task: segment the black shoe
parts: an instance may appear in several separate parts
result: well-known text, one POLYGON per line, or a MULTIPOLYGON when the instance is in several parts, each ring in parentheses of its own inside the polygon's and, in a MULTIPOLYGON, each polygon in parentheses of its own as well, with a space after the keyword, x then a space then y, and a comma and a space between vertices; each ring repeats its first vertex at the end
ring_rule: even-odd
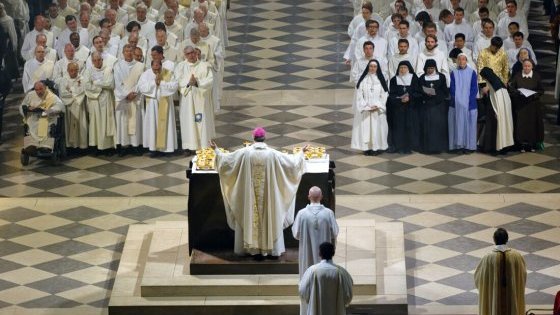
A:
POLYGON ((396 153, 397 151, 398 150, 393 147, 389 147, 386 151, 388 153, 396 153))
POLYGON ((150 153, 150 157, 152 158, 156 158, 160 156, 161 154, 160 152, 156 151, 151 151, 150 153))
POLYGON ((257 261, 262 261, 264 260, 264 256, 261 254, 256 254, 258 255, 253 255, 253 259, 257 261))
POLYGON ((185 149, 183 150, 184 156, 188 156, 186 157, 193 155, 193 151, 189 149, 185 149))
POLYGON ((142 149, 139 147, 134 147, 133 146, 132 151, 135 156, 142 156, 143 154, 142 149))
POLYGON ((124 148, 120 145, 118 145, 117 148, 118 155, 119 157, 123 157, 127 154, 126 153, 127 148, 124 148))
POLYGON ((363 151, 363 154, 366 156, 370 156, 370 150, 365 150, 367 151, 363 151))
POLYGON ((378 150, 377 151, 371 150, 371 156, 377 156, 381 154, 383 152, 378 150))

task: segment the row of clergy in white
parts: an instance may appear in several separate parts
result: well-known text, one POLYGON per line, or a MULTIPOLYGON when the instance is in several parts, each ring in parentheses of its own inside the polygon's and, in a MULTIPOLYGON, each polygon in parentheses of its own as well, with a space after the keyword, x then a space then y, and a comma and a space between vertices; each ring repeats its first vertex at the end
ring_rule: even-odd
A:
MULTIPOLYGON (((496 17, 506 9, 506 0, 417 0, 349 0, 353 3, 354 15, 358 15, 361 11, 363 3, 371 3, 378 15, 385 19, 389 17, 394 13, 398 13, 399 6, 404 5, 408 8, 409 13, 414 16, 420 12, 425 11, 436 21, 443 10, 447 10, 453 13, 456 8, 460 7, 464 8, 467 13, 471 23, 478 19, 477 15, 478 9, 483 6, 488 8, 491 12, 491 16, 496 17)), ((517 0, 519 9, 527 18, 529 11, 531 0, 517 0)))
MULTIPOLYGON (((200 23, 205 22, 210 25, 212 30, 215 30, 218 37, 226 36, 225 40, 227 43, 226 9, 227 2, 219 0, 215 1, 201 0, 186 1, 170 0, 161 1, 143 0, 114 0, 102 1, 90 0, 80 3, 76 0, 60 0, 50 5, 46 15, 55 34, 65 29, 66 25, 66 16, 73 15, 79 18, 81 27, 87 29, 91 34, 91 29, 98 27, 99 22, 104 18, 109 19, 114 27, 114 31, 116 35, 124 36, 125 26, 131 21, 137 21, 146 26, 151 26, 158 21, 165 21, 167 27, 182 40, 184 33, 188 34, 190 24, 194 22, 200 23)), ((149 32, 151 28, 147 27, 145 32, 149 32)))
MULTIPOLYGON (((149 68, 153 56, 153 50, 147 48, 145 41, 141 47, 139 43, 140 37, 138 33, 139 27, 136 22, 130 22, 135 25, 127 39, 127 42, 119 41, 119 50, 107 44, 107 31, 102 31, 101 35, 94 37, 92 51, 80 44, 78 32, 70 34, 70 43, 65 44, 62 57, 57 60, 57 53, 47 45, 47 38, 45 34, 36 34, 36 45, 34 49, 34 57, 25 62, 22 80, 24 91, 30 90, 35 82, 34 75, 36 68, 44 63, 53 64, 52 80, 65 75, 66 66, 71 62, 76 62, 80 68, 80 73, 83 69, 91 67, 91 52, 99 52, 103 57, 104 63, 109 65, 113 64, 122 57, 123 46, 130 45, 134 48, 135 60, 144 63, 146 68, 149 68), (35 57, 38 46, 44 48, 44 56, 35 57)), ((185 41, 179 47, 193 46, 201 51, 201 60, 210 64, 214 75, 214 83, 213 96, 216 107, 220 107, 224 66, 223 47, 215 36, 208 34, 208 29, 205 24, 201 24, 199 28, 203 36, 200 35, 198 29, 191 30, 193 42, 185 41)), ((178 49, 167 44, 165 29, 159 29, 156 34, 156 43, 153 47, 159 46, 162 50, 164 59, 177 64, 186 59, 185 48, 178 49)))
MULTIPOLYGON (((114 55, 118 55, 123 46, 129 41, 128 39, 133 32, 138 32, 138 43, 144 50, 157 44, 172 50, 192 44, 197 42, 200 38, 198 31, 203 25, 205 37, 211 36, 217 40, 223 55, 227 41, 227 31, 216 31, 215 23, 206 19, 210 12, 203 10, 207 4, 203 2, 195 11, 194 19, 190 22, 185 20, 186 25, 184 29, 179 23, 174 21, 174 10, 168 9, 161 22, 143 21, 139 19, 133 19, 124 26, 116 21, 116 11, 112 9, 107 9, 105 15, 99 22, 98 28, 89 23, 89 12, 82 12, 78 18, 74 15, 67 15, 64 19, 64 28, 60 31, 53 31, 48 29, 48 19, 41 16, 34 17, 34 29, 26 35, 21 51, 22 57, 26 60, 33 58, 33 50, 36 44, 36 38, 38 34, 45 34, 47 38, 47 45, 56 50, 58 57, 62 57, 65 44, 70 42, 70 34, 78 33, 81 45, 91 49, 93 45, 93 38, 100 34, 105 40, 106 50, 114 55), (164 39, 157 32, 161 30, 165 31, 164 39), (182 30, 187 30, 186 34, 182 30)), ((138 4, 139 12, 145 9, 145 4, 138 4)))
MULTIPOLYGON (((344 57, 347 63, 352 65, 354 73, 360 73, 364 69, 360 66, 365 62, 364 43, 370 40, 374 45, 373 55, 380 63, 385 77, 393 77, 399 61, 408 60, 416 68, 423 69, 423 62, 429 58, 436 60, 441 71, 448 76, 448 56, 453 49, 457 48, 468 57, 470 66, 475 64, 481 51, 490 46, 490 40, 496 35, 494 22, 488 18, 484 18, 481 22, 481 30, 474 39, 470 38, 458 28, 451 28, 450 26, 468 24, 464 21, 462 8, 455 10, 455 23, 448 25, 445 29, 445 35, 440 32, 436 24, 431 22, 423 22, 422 31, 415 34, 411 33, 411 26, 418 25, 416 21, 410 22, 399 14, 394 14, 391 26, 384 38, 379 32, 381 24, 376 20, 370 18, 371 14, 371 4, 364 4, 364 11, 362 15, 356 17, 349 26, 349 32, 354 33, 344 57), (436 38, 435 43, 427 43, 432 41, 427 39, 428 34, 436 38), (450 41, 446 42, 447 37, 450 41)), ((519 52, 523 47, 528 50, 531 58, 536 62, 536 58, 531 45, 526 39, 525 33, 521 32, 519 22, 510 22, 507 27, 509 34, 504 40, 503 48, 508 55, 510 69, 515 64, 519 52)), ((355 80, 353 74, 350 81, 355 80)))
MULTIPOLYGON (((174 103, 174 98, 179 100, 179 120, 183 149, 195 150, 207 145, 208 141, 215 136, 214 117, 214 107, 212 95, 214 78, 211 64, 198 59, 199 52, 190 46, 185 49, 186 60, 177 64, 162 57, 160 47, 154 47, 155 51, 150 68, 146 70, 143 63, 136 61, 133 56, 134 47, 126 45, 123 51, 123 58, 110 63, 103 59, 102 53, 93 52, 91 56, 92 66, 86 68, 80 73, 79 64, 73 61, 67 64, 64 75, 56 78, 55 82, 65 109, 67 147, 84 149, 90 146, 102 150, 118 146, 143 146, 151 151, 172 152, 178 149, 174 103)), ((53 78, 53 64, 46 61, 36 65, 32 73, 32 82, 53 78)), ((36 52, 39 58, 44 48, 39 46, 36 52)), ((36 93, 32 89, 28 94, 36 93)))
MULTIPOLYGON (((414 69, 417 69, 416 74, 420 77, 424 72, 424 67, 426 60, 431 59, 437 60, 438 70, 448 78, 450 73, 457 67, 457 55, 464 54, 467 56, 468 66, 478 72, 477 59, 473 60, 469 50, 464 48, 459 48, 464 45, 464 38, 462 34, 458 34, 455 41, 457 45, 447 56, 437 49, 437 38, 430 35, 426 38, 421 53, 411 54, 409 51, 409 42, 404 39, 399 40, 398 45, 398 52, 389 57, 388 61, 384 60, 387 63, 379 62, 382 68, 382 72, 387 82, 396 75, 400 61, 408 61, 414 69)), ((511 76, 515 64, 526 59, 531 59, 535 64, 537 63, 535 55, 532 49, 521 45, 523 35, 520 33, 515 36, 516 40, 516 46, 508 49, 502 46, 500 49, 507 53, 507 64, 511 76)), ((351 64, 350 82, 356 83, 370 60, 376 59, 375 52, 377 46, 371 41, 365 41, 362 45, 361 56, 351 64)))

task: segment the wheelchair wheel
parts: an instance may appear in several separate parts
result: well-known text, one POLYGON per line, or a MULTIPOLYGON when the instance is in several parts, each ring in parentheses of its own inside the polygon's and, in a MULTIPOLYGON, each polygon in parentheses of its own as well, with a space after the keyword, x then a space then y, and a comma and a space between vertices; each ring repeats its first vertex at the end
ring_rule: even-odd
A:
POLYGON ((23 166, 27 166, 29 164, 30 156, 27 154, 22 152, 20 156, 20 161, 23 166))

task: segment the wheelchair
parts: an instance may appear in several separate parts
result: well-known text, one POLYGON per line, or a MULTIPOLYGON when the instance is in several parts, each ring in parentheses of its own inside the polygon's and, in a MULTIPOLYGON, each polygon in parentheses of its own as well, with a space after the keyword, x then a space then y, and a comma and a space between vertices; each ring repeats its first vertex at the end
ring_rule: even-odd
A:
MULTIPOLYGON (((62 112, 54 115, 50 117, 56 118, 53 122, 48 124, 48 135, 38 143, 37 139, 37 135, 32 134, 27 123, 24 124, 24 145, 21 151, 20 159, 22 166, 28 166, 31 157, 35 157, 41 159, 49 159, 52 165, 58 165, 61 159, 66 158, 65 130, 64 113, 62 112)), ((41 109, 32 110, 24 107, 23 112, 24 110, 25 121, 32 115, 46 115, 41 109)))

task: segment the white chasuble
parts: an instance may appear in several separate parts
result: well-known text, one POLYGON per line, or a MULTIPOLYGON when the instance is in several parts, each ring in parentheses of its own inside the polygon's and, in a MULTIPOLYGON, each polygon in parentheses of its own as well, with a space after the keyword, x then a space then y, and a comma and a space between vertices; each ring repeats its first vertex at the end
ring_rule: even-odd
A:
POLYGON ((280 256, 285 250, 283 235, 283 229, 293 223, 296 192, 304 170, 304 158, 302 152, 294 155, 282 153, 268 147, 265 143, 257 142, 250 146, 243 148, 231 153, 226 153, 216 150, 216 167, 219 174, 227 220, 229 227, 235 230, 235 239, 234 252, 239 255, 246 254, 258 254, 280 256))

